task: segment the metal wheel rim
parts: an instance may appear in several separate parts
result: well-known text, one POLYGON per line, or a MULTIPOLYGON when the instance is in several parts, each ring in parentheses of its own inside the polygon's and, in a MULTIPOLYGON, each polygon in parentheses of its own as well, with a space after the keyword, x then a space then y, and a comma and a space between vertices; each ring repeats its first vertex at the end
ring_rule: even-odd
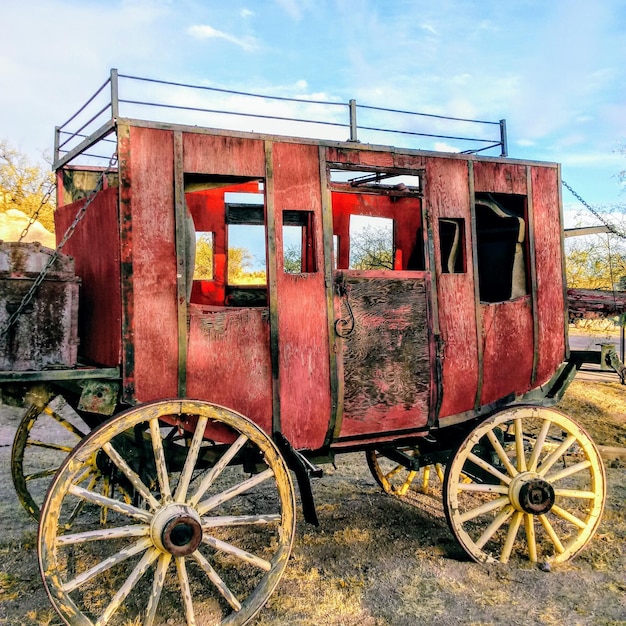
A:
MULTIPOLYGON (((162 401, 133 408, 113 418, 95 430, 72 451, 54 479, 42 510, 38 542, 40 570, 48 594, 57 612, 71 625, 102 623, 117 619, 127 598, 148 571, 151 579, 151 594, 137 602, 139 618, 145 624, 153 623, 164 587, 170 578, 176 581, 181 613, 186 624, 209 623, 203 614, 200 622, 196 622, 193 584, 198 577, 209 592, 215 592, 217 602, 230 605, 213 623, 238 625, 247 623, 265 603, 277 584, 286 566, 292 546, 295 527, 295 498, 290 476, 283 459, 271 440, 255 425, 240 414, 208 403, 195 401, 162 401), (224 525, 241 527, 253 534, 253 527, 276 527, 271 557, 257 556, 250 551, 238 549, 216 539, 221 523, 219 515, 211 512, 214 505, 203 499, 211 490, 211 484, 201 493, 209 468, 194 486, 193 469, 198 457, 205 426, 209 420, 233 430, 240 437, 224 447, 232 455, 250 442, 260 450, 267 467, 255 484, 272 478, 279 503, 279 512, 271 516, 243 516, 224 525), (109 457, 115 456, 120 443, 114 438, 138 426, 147 426, 151 432, 158 480, 151 486, 135 484, 147 506, 127 505, 121 515, 127 522, 125 526, 113 524, 112 535, 102 538, 109 530, 97 528, 83 532, 58 533, 61 508, 77 489, 74 485, 84 463, 99 449, 106 450, 109 457), (118 575, 121 582, 100 614, 83 608, 83 588, 114 568, 104 570, 82 584, 81 577, 90 576, 89 569, 68 576, 64 567, 69 561, 64 551, 76 546, 80 549, 92 544, 103 545, 121 541, 128 542, 124 549, 112 548, 113 556, 97 560, 95 568, 104 567, 110 558, 123 560, 130 551, 140 559, 131 573, 118 575), (157 513, 178 500, 209 524, 203 535, 203 548, 190 555, 177 556, 163 551, 153 541, 153 522, 157 513), (174 415, 190 416, 199 419, 186 454, 193 462, 180 468, 180 482, 187 482, 179 493, 164 454, 159 418, 174 415), (216 574, 216 564, 206 555, 205 543, 218 554, 259 572, 260 580, 246 597, 237 598, 216 574)), ((105 499, 101 505, 116 514, 121 505, 105 499)), ((125 473, 129 479, 142 481, 126 467, 125 473)), ((213 480, 219 480, 220 473, 232 468, 226 460, 226 470, 220 470, 213 480)), ((171 527, 165 520, 158 532, 171 527)), ((129 617, 125 614, 119 617, 123 624, 129 617)), ((247 492, 243 481, 237 487, 247 492)))
POLYGON ((444 482, 444 508, 450 528, 463 548, 471 558, 479 562, 507 562, 512 555, 523 555, 531 561, 563 562, 575 556, 591 539, 599 524, 606 497, 606 482, 604 468, 597 448, 587 433, 570 418, 556 410, 542 407, 517 407, 500 412, 488 418, 473 430, 462 443, 448 465, 444 482), (546 494, 544 503, 540 492, 537 505, 540 513, 527 512, 519 503, 519 482, 531 483, 534 472, 555 490, 555 503, 551 505, 546 494), (479 443, 487 441, 491 446, 494 463, 489 463, 472 452, 479 443), (511 442, 498 444, 498 435, 504 427, 512 428, 511 442), (473 477, 483 469, 488 480, 473 477))

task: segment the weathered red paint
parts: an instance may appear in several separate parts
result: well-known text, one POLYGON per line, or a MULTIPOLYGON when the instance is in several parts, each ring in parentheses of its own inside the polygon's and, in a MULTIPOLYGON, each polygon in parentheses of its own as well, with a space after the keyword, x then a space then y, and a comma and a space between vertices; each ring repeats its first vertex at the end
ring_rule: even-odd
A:
POLYGON ((562 268, 561 246, 562 228, 560 209, 558 201, 560 180, 557 167, 537 167, 532 168, 532 180, 536 249, 536 268, 537 272, 539 341, 540 346, 537 373, 537 384, 542 384, 548 380, 565 357, 566 345, 564 319, 566 307, 564 299, 564 272, 562 268))
POLYGON ((466 249, 466 272, 457 274, 442 274, 440 256, 435 252, 435 270, 437 278, 437 292, 439 320, 443 349, 442 378, 443 394, 440 416, 445 417, 473 409, 479 381, 479 359, 477 339, 477 325, 474 274, 471 258, 472 245, 469 176, 467 161, 431 158, 427 160, 426 170, 425 203, 433 231, 435 251, 440 250, 439 231, 439 218, 459 218, 465 220, 466 249))
MULTIPOLYGON (((64 252, 74 257, 76 272, 81 278, 79 317, 79 355, 90 362, 113 367, 120 364, 121 354, 120 250, 118 207, 118 188, 111 188, 100 192, 92 201, 83 218, 64 248, 64 252)), ((84 200, 67 205, 58 207, 55 213, 57 239, 61 238, 73 221, 84 200)))
POLYGON ((281 430, 294 446, 315 449, 322 447, 328 427, 330 412, 330 361, 324 273, 319 153, 316 146, 274 143, 272 150, 274 182, 274 207, 276 218, 276 254, 277 258, 276 277, 279 366, 279 391, 281 430), (308 211, 312 215, 316 262, 317 271, 295 274, 284 273, 283 213, 285 211, 308 211))

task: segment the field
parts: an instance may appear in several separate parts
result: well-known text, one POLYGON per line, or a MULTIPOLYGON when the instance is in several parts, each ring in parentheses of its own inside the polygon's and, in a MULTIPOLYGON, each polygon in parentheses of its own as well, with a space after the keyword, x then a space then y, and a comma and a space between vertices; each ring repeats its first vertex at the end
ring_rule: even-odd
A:
MULTIPOLYGON (((257 625, 396 626, 419 624, 511 624, 626 625, 626 464, 616 456, 605 459, 608 481, 608 499, 602 522, 595 537, 573 561, 550 567, 517 562, 507 565, 479 565, 467 559, 448 528, 442 511, 439 480, 432 478, 430 495, 411 492, 404 500, 384 494, 370 475, 362 453, 338 457, 336 467, 325 465, 325 476, 314 484, 320 527, 308 526, 299 514, 293 554, 281 583, 255 621, 257 625)), ((20 412, 5 407, 0 414, 0 522, 3 532, 0 542, 0 625, 61 624, 49 604, 39 578, 35 546, 36 528, 19 506, 11 485, 9 467, 10 444, 20 412)), ((626 389, 617 383, 576 381, 558 407, 585 426, 597 444, 609 447, 626 447, 626 389)))

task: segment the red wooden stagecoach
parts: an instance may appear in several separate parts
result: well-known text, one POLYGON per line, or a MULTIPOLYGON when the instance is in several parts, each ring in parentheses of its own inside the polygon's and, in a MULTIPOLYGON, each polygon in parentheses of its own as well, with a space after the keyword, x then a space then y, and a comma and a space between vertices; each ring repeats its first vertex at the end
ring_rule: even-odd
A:
MULTIPOLYGON (((72 229, 37 292, 23 298, 42 263, 31 274, 8 263, 7 281, 21 277, 21 303, 4 335, 7 350, 19 350, 20 333, 33 333, 31 318, 59 264, 73 263, 80 282, 77 361, 3 367, 0 377, 5 394, 25 394, 30 407, 16 435, 12 469, 19 498, 40 523, 39 555, 43 579, 54 606, 68 624, 123 623, 135 614, 146 624, 161 623, 162 597, 179 594, 180 622, 242 624, 253 617, 271 594, 286 566, 294 536, 295 500, 289 469, 297 478, 306 520, 317 523, 310 478, 322 475, 318 465, 343 452, 364 450, 375 478, 387 492, 400 496, 416 485, 418 471, 445 467, 442 499, 451 530, 475 561, 524 559, 563 561, 587 544, 598 524, 605 497, 604 469, 593 441, 571 419, 553 409, 583 358, 568 351, 559 165, 507 159, 505 135, 481 148, 500 148, 498 157, 384 146, 356 141, 356 103, 350 101, 350 141, 310 139, 143 120, 120 115, 119 78, 114 70, 110 76, 111 101, 103 111, 109 116, 95 132, 57 130, 57 238, 72 229), (245 282, 235 276, 233 251, 241 242, 258 253, 262 263, 245 282), (59 468, 27 469, 30 456, 45 448, 68 456, 59 468), (73 443, 46 442, 35 432, 45 419, 65 428, 73 443), (79 164, 93 149, 115 151, 117 161, 107 167, 79 164), (43 505, 33 485, 55 473, 43 505), (198 268, 201 244, 207 268, 198 268), (74 410, 60 408, 59 393, 74 410)), ((7 256, 52 254, 17 243, 7 256)), ((67 310, 67 294, 54 296, 67 310)))

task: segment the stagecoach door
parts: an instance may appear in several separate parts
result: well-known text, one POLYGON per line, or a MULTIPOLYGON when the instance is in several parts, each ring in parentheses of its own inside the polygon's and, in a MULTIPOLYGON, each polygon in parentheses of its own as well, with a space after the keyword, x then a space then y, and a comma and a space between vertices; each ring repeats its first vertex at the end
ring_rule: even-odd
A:
POLYGON ((331 182, 334 242, 335 327, 339 381, 339 413, 341 423, 336 432, 340 443, 356 442, 385 434, 396 436, 426 427, 429 422, 431 399, 431 334, 429 330, 430 279, 425 269, 425 243, 421 200, 417 176, 402 176, 412 184, 398 184, 398 172, 386 172, 377 179, 376 172, 343 172, 348 181, 331 182), (358 179, 374 181, 374 185, 353 183, 358 179))

